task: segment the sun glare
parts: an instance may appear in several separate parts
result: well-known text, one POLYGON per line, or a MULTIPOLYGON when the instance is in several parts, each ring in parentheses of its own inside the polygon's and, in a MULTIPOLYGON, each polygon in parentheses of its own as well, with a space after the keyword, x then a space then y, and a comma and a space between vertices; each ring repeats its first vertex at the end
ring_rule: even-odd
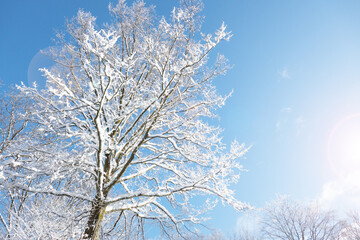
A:
POLYGON ((340 175, 344 175, 355 172, 360 172, 360 113, 352 115, 346 117, 337 123, 333 128, 328 140, 328 159, 335 173, 340 175))

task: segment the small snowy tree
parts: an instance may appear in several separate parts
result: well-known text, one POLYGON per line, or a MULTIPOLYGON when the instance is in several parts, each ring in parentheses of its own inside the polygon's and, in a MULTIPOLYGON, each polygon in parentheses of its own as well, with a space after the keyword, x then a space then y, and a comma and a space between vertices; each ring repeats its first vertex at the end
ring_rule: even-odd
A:
MULTIPOLYGON (((15 161, 22 169, 22 174, 18 176, 12 185, 29 193, 40 194, 46 202, 46 196, 52 196, 74 210, 51 213, 59 217, 57 221, 72 221, 68 237, 80 237, 87 239, 109 238, 114 234, 123 238, 144 238, 144 223, 156 223, 168 238, 184 237, 195 230, 191 226, 202 221, 201 215, 215 205, 218 198, 239 210, 249 207, 235 199, 229 185, 237 180, 242 167, 239 160, 247 150, 235 140, 228 151, 220 138, 221 130, 208 124, 207 119, 216 117, 215 110, 223 105, 227 97, 218 95, 212 81, 217 75, 225 73, 228 68, 224 56, 218 56, 216 62, 211 67, 207 62, 210 53, 221 41, 229 39, 231 35, 223 24, 214 35, 200 33, 201 18, 198 14, 202 7, 201 2, 194 0, 182 1, 179 8, 174 8, 169 19, 163 17, 157 22, 152 7, 148 7, 140 0, 129 7, 121 0, 117 5, 109 7, 114 21, 100 28, 95 25, 95 17, 81 10, 67 26, 68 34, 59 35, 60 45, 49 52, 56 63, 51 69, 42 69, 47 81, 46 89, 41 90, 23 85, 18 88, 34 105, 29 121, 38 126, 35 135, 12 151, 17 153, 15 161), (204 207, 192 199, 198 196, 204 207)), ((18 173, 8 168, 7 177, 18 173)))
POLYGON ((360 238, 360 215, 358 211, 353 211, 348 214, 348 222, 346 226, 347 227, 344 227, 340 235, 340 240, 359 240, 360 238))
MULTIPOLYGON (((0 100, 0 227, 0 237, 4 238, 8 238, 11 233, 11 225, 13 216, 13 212, 17 212, 20 210, 16 203, 17 198, 15 193, 16 189, 9 187, 5 184, 4 168, 8 165, 12 165, 12 161, 8 162, 4 155, 8 149, 12 147, 13 143, 20 138, 23 132, 26 125, 27 125, 26 121, 18 120, 18 115, 21 110, 24 106, 20 100, 4 94, 3 94, 0 100)), ((26 192, 24 198, 20 199, 20 206, 25 199, 26 192)), ((13 165, 9 167, 15 168, 16 166, 13 165)))
MULTIPOLYGON (((52 143, 56 138, 41 136, 42 130, 38 131, 41 125, 31 121, 31 113, 34 109, 33 104, 30 99, 19 95, 17 91, 11 91, 7 94, 2 94, 0 100, 0 239, 59 239, 66 238, 71 235, 71 224, 77 220, 74 217, 74 206, 64 199, 58 196, 53 196, 34 191, 29 191, 32 187, 42 183, 48 172, 44 172, 39 166, 40 156, 44 157, 49 156, 45 151, 51 152, 56 149, 48 146, 58 146, 52 143), (26 161, 35 161, 31 164, 25 164, 26 161), (66 222, 64 220, 67 215, 66 222)), ((72 182, 68 178, 67 183, 72 182)))
POLYGON ((285 197, 281 197, 268 205, 264 210, 264 216, 262 220, 262 233, 266 239, 301 240, 335 240, 339 239, 340 234, 345 225, 345 222, 337 219, 334 212, 330 210, 321 210, 317 205, 303 205, 295 201, 293 201, 285 197))
POLYGON ((16 180, 17 176, 21 174, 21 168, 15 160, 17 156, 13 150, 22 143, 22 141, 27 134, 28 124, 27 116, 29 113, 30 104, 26 99, 19 96, 16 91, 11 90, 9 94, 3 93, 0 99, 0 238, 4 239, 13 238, 16 234, 18 226, 18 220, 22 218, 22 213, 29 198, 29 193, 17 188, 13 184, 16 180), (7 172, 11 171, 12 175, 8 177, 7 172))

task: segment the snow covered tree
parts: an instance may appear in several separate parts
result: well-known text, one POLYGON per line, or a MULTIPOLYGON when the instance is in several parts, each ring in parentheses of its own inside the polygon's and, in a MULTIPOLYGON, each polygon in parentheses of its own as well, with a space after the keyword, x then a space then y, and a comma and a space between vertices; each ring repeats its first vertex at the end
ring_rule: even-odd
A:
POLYGON ((262 220, 262 232, 266 240, 267 239, 300 240, 335 240, 339 239, 340 234, 346 223, 338 220, 333 211, 322 210, 315 205, 303 205, 287 198, 282 197, 269 204, 264 210, 264 216, 262 220))
POLYGON ((340 237, 341 235, 340 240, 360 240, 360 215, 358 211, 353 211, 348 214, 348 217, 349 219, 347 225, 346 225, 341 232, 340 237))
MULTIPOLYGON (((41 196, 42 201, 47 202, 47 197, 51 197, 66 207, 48 212, 62 227, 56 226, 56 221, 51 221, 54 233, 57 229, 68 237, 88 239, 110 238, 114 234, 125 239, 145 238, 144 223, 156 223, 168 238, 186 238, 187 234, 194 234, 194 225, 202 221, 202 214, 215 206, 219 199, 239 210, 245 209, 247 205, 235 199, 229 185, 237 181, 242 167, 239 160, 247 150, 244 146, 234 141, 228 150, 221 140, 221 129, 210 125, 208 119, 216 117, 215 110, 223 105, 228 96, 219 96, 212 82, 215 77, 226 72, 228 66, 224 57, 219 55, 214 64, 208 64, 209 53, 222 41, 231 37, 224 24, 213 35, 200 33, 202 19, 199 15, 203 5, 198 0, 184 0, 173 10, 169 19, 156 17, 153 9, 140 0, 127 7, 125 0, 120 0, 116 6, 108 6, 114 20, 100 28, 95 23, 95 18, 89 13, 80 10, 76 17, 67 23, 67 34, 59 34, 59 45, 49 52, 56 63, 51 69, 41 69, 48 82, 43 90, 23 85, 18 87, 22 94, 34 104, 28 121, 37 126, 34 135, 25 139, 17 148, 11 149, 12 156, 11 161, 21 167, 21 173, 10 168, 1 173, 7 178, 17 175, 12 186, 25 192, 41 196)), ((49 232, 49 236, 66 237, 49 232)))
POLYGON ((7 168, 12 168, 15 173, 17 170, 17 164, 12 160, 10 155, 7 155, 8 150, 14 147, 14 145, 19 144, 19 139, 21 139, 25 131, 27 120, 20 115, 28 112, 28 105, 25 99, 17 98, 15 94, 2 94, 0 101, 0 227, 0 236, 4 239, 9 237, 12 233, 14 220, 22 208, 27 198, 27 193, 12 187, 10 183, 14 180, 14 177, 6 179, 4 175, 4 171, 7 168))
MULTIPOLYGON (((46 177, 47 173, 41 171, 41 169, 36 166, 41 164, 39 156, 46 156, 44 150, 55 150, 48 147, 53 144, 54 138, 47 137, 42 136, 41 125, 31 121, 31 113, 34 109, 33 104, 29 98, 22 96, 16 91, 11 91, 7 94, 2 94, 0 101, 0 239, 62 239, 70 236, 71 226, 75 219, 73 213, 74 206, 60 197, 37 193, 36 191, 29 191, 33 186, 43 182, 46 177), (67 216, 68 221, 59 221, 60 214, 62 220, 67 216), (31 164, 23 164, 27 161, 32 161, 36 161, 31 164), (32 170, 27 168, 32 166, 32 170)), ((69 178, 66 182, 70 183, 69 178)))

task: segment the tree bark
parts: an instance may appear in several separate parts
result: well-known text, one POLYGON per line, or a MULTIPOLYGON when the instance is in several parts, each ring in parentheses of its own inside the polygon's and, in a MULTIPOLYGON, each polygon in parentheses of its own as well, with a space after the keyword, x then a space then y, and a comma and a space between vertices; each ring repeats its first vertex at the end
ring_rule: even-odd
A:
POLYGON ((91 212, 87 223, 87 227, 85 229, 83 237, 84 240, 99 240, 99 238, 101 226, 102 221, 105 214, 106 207, 104 205, 105 200, 101 198, 99 194, 97 194, 92 204, 91 212))

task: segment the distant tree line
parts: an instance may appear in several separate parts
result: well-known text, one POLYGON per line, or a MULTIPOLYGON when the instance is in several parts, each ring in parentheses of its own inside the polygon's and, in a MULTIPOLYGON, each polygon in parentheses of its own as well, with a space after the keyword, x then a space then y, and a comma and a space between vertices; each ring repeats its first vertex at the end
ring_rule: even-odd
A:
POLYGON ((360 214, 356 211, 349 212, 346 217, 340 218, 334 210, 324 210, 317 204, 304 204, 286 197, 282 197, 270 203, 258 213, 259 219, 255 230, 243 226, 234 233, 226 234, 216 231, 209 235, 203 237, 203 239, 214 240, 299 240, 360 240, 360 214))

